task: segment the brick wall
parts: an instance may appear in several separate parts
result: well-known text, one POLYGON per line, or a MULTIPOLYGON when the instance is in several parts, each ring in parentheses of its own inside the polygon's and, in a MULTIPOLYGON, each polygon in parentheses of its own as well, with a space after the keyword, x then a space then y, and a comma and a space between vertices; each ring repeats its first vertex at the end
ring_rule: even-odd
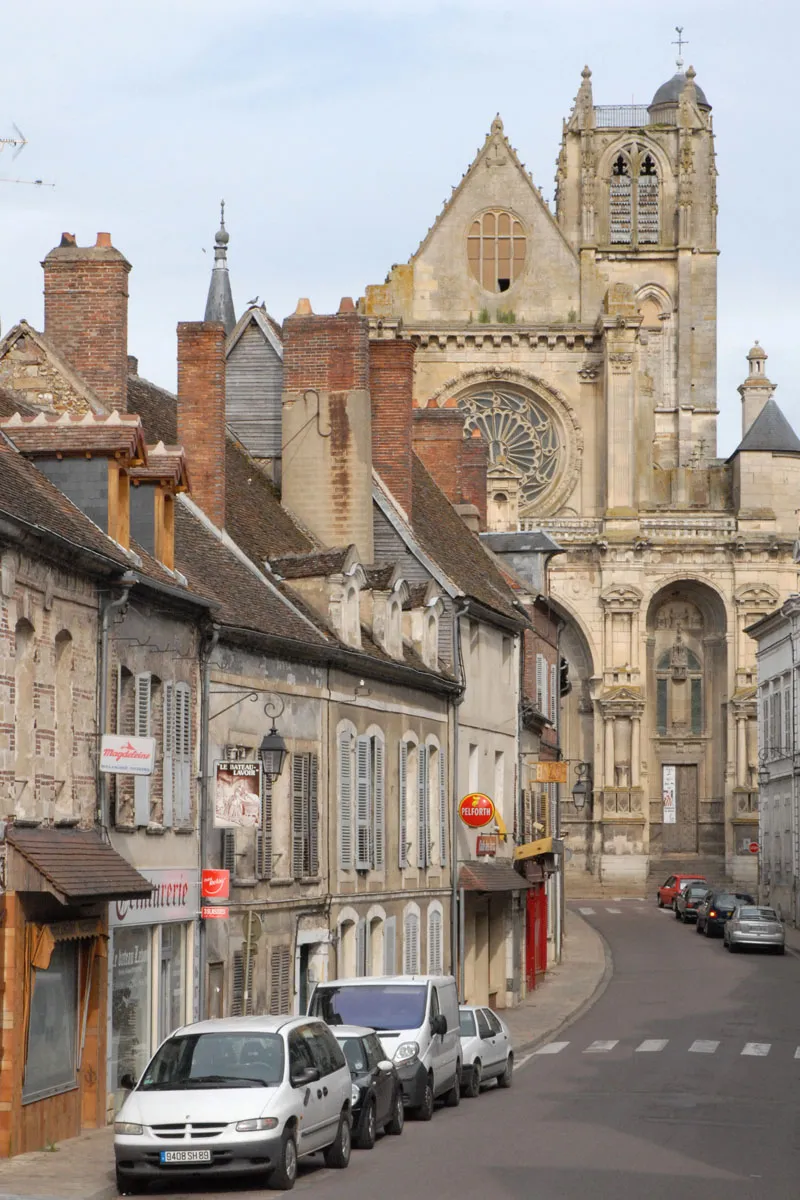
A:
POLYGON ((461 449, 462 461, 462 487, 463 499, 477 508, 480 516, 480 529, 485 530, 487 526, 487 472, 489 463, 488 446, 476 429, 470 438, 465 438, 461 449))
POLYGON ((283 350, 284 391, 297 392, 312 388, 328 392, 369 389, 369 350, 367 321, 354 310, 350 311, 343 302, 339 312, 335 315, 295 314, 286 319, 283 326, 283 350))
POLYGON ((225 328, 221 322, 180 322, 177 327, 178 343, 178 389, 177 428, 178 442, 185 448, 192 485, 192 497, 217 527, 224 528, 225 519, 225 328))
POLYGON ((95 247, 78 247, 72 234, 64 234, 60 245, 49 252, 44 261, 45 332, 69 362, 108 407, 124 412, 126 406, 127 366, 128 274, 131 268, 124 256, 113 247, 108 233, 99 233, 95 247))
POLYGON ((422 461, 440 488, 452 503, 463 502, 463 416, 457 409, 439 408, 414 409, 412 431, 414 451, 422 461))
POLYGON ((411 476, 412 454, 412 413, 415 346, 410 341, 394 340, 372 341, 369 350, 370 391, 371 396, 373 465, 410 519, 412 500, 411 476))

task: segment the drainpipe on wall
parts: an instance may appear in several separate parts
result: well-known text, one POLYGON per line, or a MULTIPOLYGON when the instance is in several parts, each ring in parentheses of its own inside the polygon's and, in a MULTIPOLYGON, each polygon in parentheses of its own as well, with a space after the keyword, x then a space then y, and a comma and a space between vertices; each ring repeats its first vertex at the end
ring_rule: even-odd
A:
POLYGON ((101 599, 98 657, 98 697, 96 718, 97 730, 96 784, 97 794, 97 818, 103 830, 108 830, 110 821, 108 783, 107 775, 100 770, 101 752, 101 739, 106 730, 108 694, 109 642, 110 620, 111 613, 124 608, 128 601, 131 587, 135 581, 135 577, 129 571, 119 581, 122 587, 120 594, 112 599, 101 599))
MULTIPOLYGON (((212 624, 200 653, 201 687, 199 768, 200 772, 199 818, 199 863, 201 871, 207 860, 209 789, 210 707, 210 681, 211 659, 219 638, 219 625, 212 624)), ((199 923, 198 984, 198 1015, 201 1020, 205 1016, 207 942, 204 921, 201 915, 199 923)))
POLYGON ((465 599, 454 609, 454 658, 457 665, 458 677, 461 686, 459 694, 453 699, 453 747, 452 751, 453 773, 453 793, 451 817, 451 842, 452 846, 451 863, 451 972, 457 980, 459 998, 463 1003, 465 978, 464 959, 464 893, 462 888, 459 894, 458 881, 459 871, 457 831, 459 794, 459 709, 464 699, 466 688, 466 680, 461 646, 460 621, 469 608, 465 599))
MULTIPOLYGON (((562 961, 565 918, 565 849, 561 832, 561 784, 556 783, 556 835, 562 846, 558 859, 558 914, 559 924, 556 951, 556 961, 559 965, 562 961)), ((559 618, 557 623, 556 642, 556 668, 557 694, 554 707, 556 716, 555 727, 559 760, 564 758, 561 742, 561 707, 560 684, 561 677, 560 648, 561 633, 566 623, 559 618)))

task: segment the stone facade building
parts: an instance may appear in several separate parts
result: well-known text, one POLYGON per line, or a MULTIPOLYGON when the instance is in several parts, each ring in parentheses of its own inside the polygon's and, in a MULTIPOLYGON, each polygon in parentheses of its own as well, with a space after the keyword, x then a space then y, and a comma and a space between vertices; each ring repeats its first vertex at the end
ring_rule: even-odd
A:
MULTIPOLYGON (((475 159, 409 262, 392 267, 385 283, 368 287, 361 304, 376 343, 391 335, 415 344, 415 444, 440 444, 445 428, 463 429, 467 448, 479 437, 489 449, 486 528, 507 533, 503 553, 513 558, 531 529, 549 533, 565 551, 550 564, 551 600, 565 622, 560 641, 572 684, 561 719, 565 757, 591 766, 592 802, 580 812, 564 804, 573 872, 638 890, 673 858, 712 859, 709 869, 752 880, 755 867, 747 848, 757 831, 755 659, 745 627, 795 586, 797 441, 774 402, 761 348, 754 346, 742 388, 743 441, 727 462, 716 456, 718 406, 734 400, 716 395, 717 174, 710 106, 690 67, 657 89, 650 106, 595 105, 588 68, 564 128, 558 159, 554 211, 548 206, 496 119, 475 159)), ((428 465, 452 500, 448 471, 428 456, 428 465)))

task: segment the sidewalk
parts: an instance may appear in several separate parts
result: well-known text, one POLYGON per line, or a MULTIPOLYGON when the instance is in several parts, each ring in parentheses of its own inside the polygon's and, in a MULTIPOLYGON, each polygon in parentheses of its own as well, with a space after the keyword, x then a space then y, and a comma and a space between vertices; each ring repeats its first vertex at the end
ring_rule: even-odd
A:
MULTIPOLYGON (((533 1047, 579 1016, 610 976, 611 964, 604 941, 577 913, 567 910, 562 964, 549 968, 546 978, 519 1008, 504 1011, 503 1016, 511 1031, 517 1053, 533 1047)), ((118 1194, 114 1182, 112 1129, 107 1127, 60 1143, 52 1151, 38 1151, 0 1162, 0 1200, 116 1200, 118 1194)))
POLYGON ((604 941, 577 913, 567 909, 566 914, 564 946, 561 964, 549 968, 545 979, 518 1008, 505 1010, 502 1015, 511 1032, 516 1053, 532 1048, 552 1036, 555 1032, 581 1015, 597 992, 607 984, 611 973, 611 960, 604 941))

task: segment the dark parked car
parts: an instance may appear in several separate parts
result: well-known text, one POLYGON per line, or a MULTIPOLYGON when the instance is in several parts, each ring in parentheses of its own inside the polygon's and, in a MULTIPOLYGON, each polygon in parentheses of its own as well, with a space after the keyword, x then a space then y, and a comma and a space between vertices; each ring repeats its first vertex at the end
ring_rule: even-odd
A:
POLYGON ((709 890, 707 882, 694 882, 686 885, 675 897, 674 905, 676 919, 685 923, 696 920, 698 907, 704 900, 709 890))
POLYGON ((402 1134, 404 1123, 404 1111, 402 1087, 394 1064, 388 1060, 378 1037, 373 1030, 358 1026, 338 1025, 331 1030, 341 1046, 351 1072, 352 1083, 353 1145, 360 1149, 373 1149, 378 1129, 396 1135, 402 1134))
POLYGON ((736 906, 740 904, 754 905, 755 901, 752 896, 746 893, 721 890, 709 891, 703 901, 697 909, 696 932, 707 937, 723 936, 725 923, 731 917, 736 906))

